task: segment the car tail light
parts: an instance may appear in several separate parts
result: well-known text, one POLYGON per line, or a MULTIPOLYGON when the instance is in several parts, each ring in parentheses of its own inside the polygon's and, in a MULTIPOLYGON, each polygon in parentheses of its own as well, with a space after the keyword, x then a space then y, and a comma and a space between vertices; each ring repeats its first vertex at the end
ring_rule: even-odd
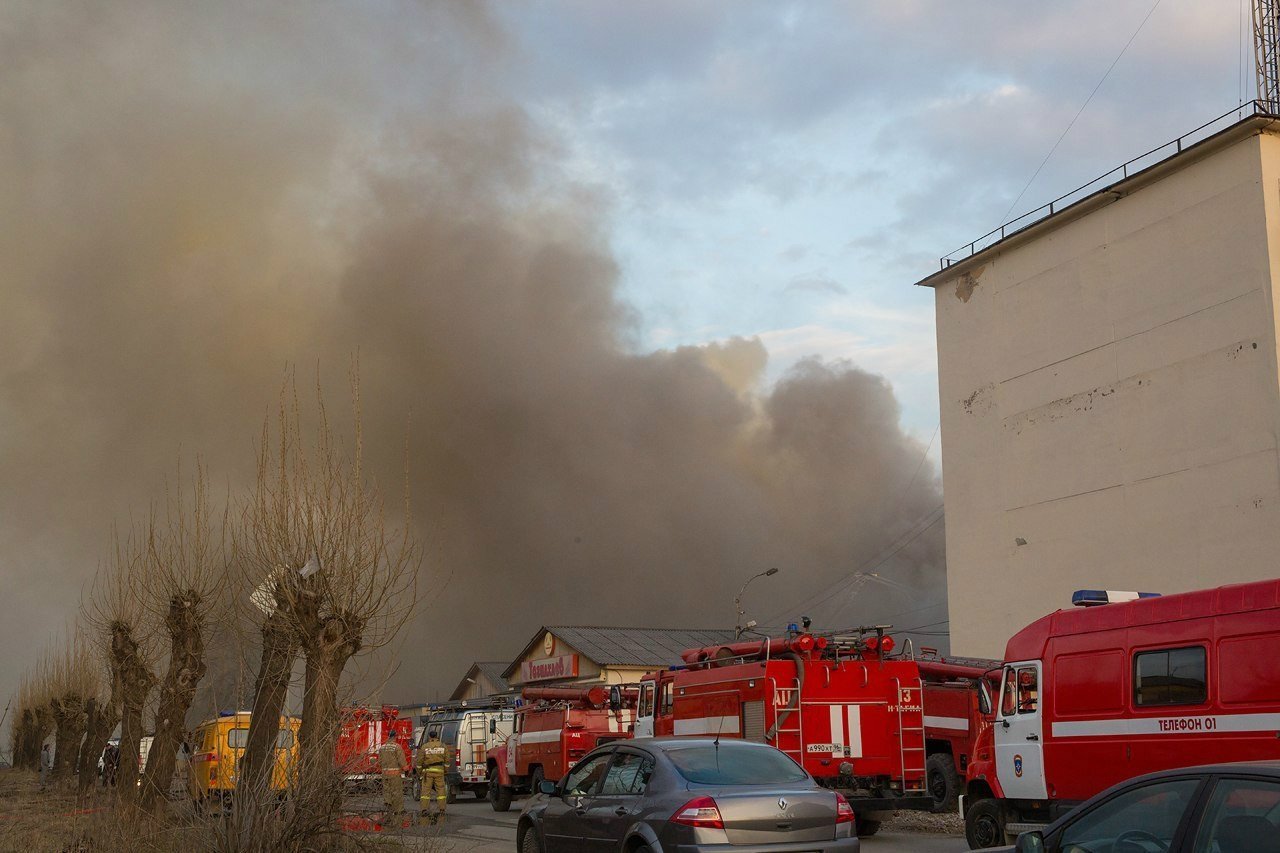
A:
POLYGON ((855 814, 851 806, 845 797, 841 794, 837 794, 837 809, 836 824, 855 822, 855 814))
POLYGON ((672 815, 671 822, 698 828, 713 828, 724 829, 724 824, 722 818, 714 799, 708 796, 700 796, 689 801, 672 815))

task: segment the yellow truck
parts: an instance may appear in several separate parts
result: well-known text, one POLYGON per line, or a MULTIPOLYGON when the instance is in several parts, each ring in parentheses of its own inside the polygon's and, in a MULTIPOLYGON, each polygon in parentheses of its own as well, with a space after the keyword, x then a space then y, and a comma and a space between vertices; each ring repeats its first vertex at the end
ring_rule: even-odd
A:
MULTIPOLYGON (((209 798, 226 801, 235 789, 238 777, 237 765, 247 747, 250 711, 225 712, 200 724, 193 732, 190 780, 192 797, 199 806, 209 798)), ((272 790, 283 792, 295 782, 298 751, 297 734, 301 721, 294 717, 282 717, 276 743, 271 782, 272 790)))

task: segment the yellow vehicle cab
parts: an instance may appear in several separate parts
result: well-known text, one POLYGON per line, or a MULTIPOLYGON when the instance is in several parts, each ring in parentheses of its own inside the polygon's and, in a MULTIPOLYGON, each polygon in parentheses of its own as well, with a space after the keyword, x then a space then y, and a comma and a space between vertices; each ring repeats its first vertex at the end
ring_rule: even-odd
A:
MULTIPOLYGON (((199 802, 211 797, 225 799, 235 789, 238 777, 237 766, 247 746, 251 713, 247 711, 222 713, 218 716, 202 723, 194 729, 190 779, 193 798, 199 802)), ((298 749, 297 738, 300 720, 294 717, 282 717, 276 743, 271 785, 273 790, 283 791, 295 781, 298 749)))

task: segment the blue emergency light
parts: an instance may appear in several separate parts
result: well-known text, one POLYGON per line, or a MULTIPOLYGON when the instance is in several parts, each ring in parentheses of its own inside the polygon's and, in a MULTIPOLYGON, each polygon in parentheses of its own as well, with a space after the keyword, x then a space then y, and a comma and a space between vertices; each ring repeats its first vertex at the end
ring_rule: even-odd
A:
POLYGON ((1141 599, 1160 597, 1160 593, 1108 590, 1077 590, 1072 595, 1072 605, 1079 607, 1090 607, 1108 604, 1126 602, 1141 599))

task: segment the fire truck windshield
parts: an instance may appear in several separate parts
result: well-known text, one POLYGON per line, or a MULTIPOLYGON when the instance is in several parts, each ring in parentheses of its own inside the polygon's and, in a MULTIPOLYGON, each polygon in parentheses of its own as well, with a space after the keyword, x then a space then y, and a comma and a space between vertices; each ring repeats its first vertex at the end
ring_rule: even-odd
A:
POLYGON ((736 743, 717 746, 696 746, 667 750, 667 755, 682 777, 690 783, 714 785, 765 785, 800 782, 808 778, 808 774, 788 756, 772 748, 746 747, 736 743))

